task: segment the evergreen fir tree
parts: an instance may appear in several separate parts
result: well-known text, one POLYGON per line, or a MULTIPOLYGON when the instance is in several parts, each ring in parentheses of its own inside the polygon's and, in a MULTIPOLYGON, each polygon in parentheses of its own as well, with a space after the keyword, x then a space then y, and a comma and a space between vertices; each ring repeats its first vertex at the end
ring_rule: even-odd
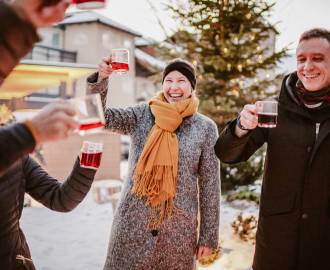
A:
MULTIPOLYGON (((257 100, 263 99, 269 95, 274 95, 279 85, 278 81, 281 74, 277 76, 274 71, 276 65, 287 53, 287 47, 276 52, 273 47, 278 30, 268 20, 274 5, 265 0, 173 0, 169 8, 173 11, 175 19, 180 23, 180 28, 169 40, 173 47, 163 46, 162 50, 168 58, 181 57, 188 59, 195 64, 199 74, 197 92, 201 101, 200 111, 213 119, 218 125, 220 129, 230 120, 236 117, 245 104, 253 103, 257 100)), ((257 179, 262 174, 263 156, 264 148, 258 151, 248 162, 235 165, 222 164, 221 168, 222 182, 223 189, 229 189, 236 185, 242 185, 250 183, 257 179)))
MULTIPOLYGON (((179 55, 192 61, 197 67, 199 76, 198 83, 198 92, 201 102, 201 111, 216 121, 219 126, 223 126, 227 121, 235 117, 244 105, 266 97, 267 95, 272 94, 270 86, 274 84, 273 72, 276 65, 287 52, 286 48, 276 52, 268 46, 267 42, 273 45, 272 41, 278 33, 275 26, 267 21, 274 4, 269 4, 267 0, 182 0, 180 1, 172 1, 170 8, 174 13, 175 18, 181 25, 180 29, 171 39, 179 48, 179 55)), ((178 50, 171 50, 172 54, 178 54, 178 50)))

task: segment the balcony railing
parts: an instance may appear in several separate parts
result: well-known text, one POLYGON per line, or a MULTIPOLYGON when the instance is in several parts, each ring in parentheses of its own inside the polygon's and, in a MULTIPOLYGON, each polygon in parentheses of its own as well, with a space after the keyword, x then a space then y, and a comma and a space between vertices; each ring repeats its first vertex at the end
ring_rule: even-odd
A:
POLYGON ((38 60, 50 61, 61 62, 67 62, 76 63, 77 61, 77 52, 68 51, 61 49, 50 47, 43 45, 35 45, 35 46, 31 52, 25 57, 25 59, 38 60))

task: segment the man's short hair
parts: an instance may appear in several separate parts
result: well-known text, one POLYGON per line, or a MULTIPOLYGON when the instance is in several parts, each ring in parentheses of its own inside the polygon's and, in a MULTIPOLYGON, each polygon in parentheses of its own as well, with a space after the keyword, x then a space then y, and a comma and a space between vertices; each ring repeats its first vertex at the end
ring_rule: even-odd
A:
POLYGON ((308 40, 316 38, 321 38, 326 39, 329 43, 330 45, 330 31, 324 28, 314 28, 305 32, 300 36, 299 43, 305 40, 308 40))

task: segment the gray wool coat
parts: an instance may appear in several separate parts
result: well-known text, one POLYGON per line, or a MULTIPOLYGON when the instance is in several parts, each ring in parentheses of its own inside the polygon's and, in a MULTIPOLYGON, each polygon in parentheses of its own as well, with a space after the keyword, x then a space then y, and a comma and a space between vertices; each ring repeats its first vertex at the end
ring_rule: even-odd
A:
POLYGON ((179 143, 179 160, 176 196, 174 202, 177 208, 183 210, 182 214, 177 214, 165 221, 159 229, 151 231, 148 227, 148 223, 150 215, 150 209, 144 201, 131 193, 133 183, 132 176, 138 160, 142 152, 148 133, 154 124, 154 118, 148 104, 141 104, 123 109, 105 108, 105 104, 108 85, 107 79, 97 83, 97 73, 88 77, 88 92, 100 92, 105 110, 106 127, 114 132, 130 135, 131 141, 129 160, 129 170, 120 201, 114 217, 106 261, 104 270, 152 270, 190 270, 195 268, 195 260, 194 256, 197 245, 214 248, 218 246, 219 215, 220 199, 220 179, 219 162, 214 152, 214 146, 218 137, 217 127, 213 121, 199 113, 185 119, 176 132, 179 143), (200 214, 200 223, 198 227, 198 214, 200 214))

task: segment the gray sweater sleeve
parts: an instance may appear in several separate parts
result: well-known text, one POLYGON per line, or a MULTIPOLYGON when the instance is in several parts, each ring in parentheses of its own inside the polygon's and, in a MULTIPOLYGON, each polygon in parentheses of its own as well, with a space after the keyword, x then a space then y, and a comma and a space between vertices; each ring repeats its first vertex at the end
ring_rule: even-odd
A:
POLYGON ((217 127, 214 123, 210 123, 208 130, 206 140, 203 147, 199 163, 199 178, 200 214, 200 231, 198 245, 201 246, 206 246, 212 248, 217 248, 219 240, 220 197, 220 165, 214 151, 214 146, 216 142, 218 135, 217 127))
POLYGON ((105 127, 110 130, 118 133, 127 135, 132 134, 138 124, 146 109, 148 109, 148 105, 144 103, 136 105, 131 107, 123 108, 112 108, 106 107, 107 94, 108 88, 108 79, 105 79, 97 83, 98 73, 94 73, 87 78, 87 93, 100 93, 106 122, 105 127))
POLYGON ((23 169, 26 179, 26 192, 30 194, 35 199, 50 209, 61 212, 68 212, 75 208, 84 198, 90 189, 96 172, 96 170, 88 169, 80 167, 79 162, 79 158, 77 158, 72 171, 70 175, 64 183, 59 182, 58 180, 52 177, 31 158, 29 156, 23 163, 23 169))

